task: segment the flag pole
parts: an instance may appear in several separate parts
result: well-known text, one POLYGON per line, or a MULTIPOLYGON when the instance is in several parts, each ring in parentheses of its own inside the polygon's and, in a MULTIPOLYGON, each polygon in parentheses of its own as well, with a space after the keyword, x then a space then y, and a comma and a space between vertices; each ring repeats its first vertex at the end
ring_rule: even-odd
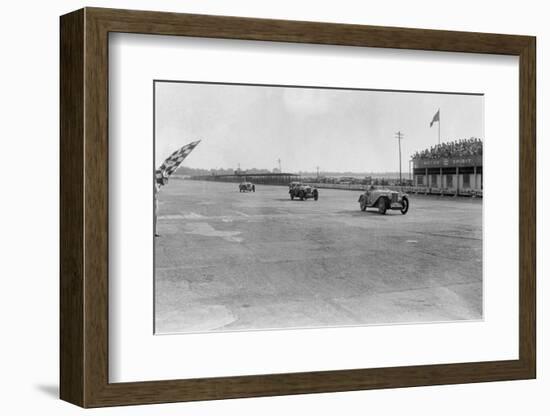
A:
POLYGON ((438 107, 437 112, 439 115, 439 119, 437 122, 437 144, 438 146, 441 145, 441 108, 439 108, 438 107))

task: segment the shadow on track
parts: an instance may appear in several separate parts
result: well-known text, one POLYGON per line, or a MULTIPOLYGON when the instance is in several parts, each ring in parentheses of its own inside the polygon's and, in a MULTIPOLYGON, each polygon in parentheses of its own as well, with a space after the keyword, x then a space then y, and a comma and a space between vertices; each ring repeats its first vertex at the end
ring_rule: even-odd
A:
POLYGON ((395 215, 397 212, 400 216, 404 216, 398 211, 397 211, 393 213, 389 210, 384 214, 380 214, 378 211, 374 210, 370 210, 362 211, 358 209, 354 210, 345 210, 335 212, 338 214, 342 214, 351 216, 356 217, 365 217, 363 216, 373 217, 384 218, 391 215, 395 215))
MULTIPOLYGON (((303 200, 303 201, 298 198, 296 198, 293 200, 292 200, 289 198, 276 198, 272 200, 274 201, 278 201, 292 203, 300 202, 304 203, 309 201, 308 200, 308 199, 303 200)), ((319 201, 315 201, 310 198, 310 200, 309 202, 317 202, 319 201)))

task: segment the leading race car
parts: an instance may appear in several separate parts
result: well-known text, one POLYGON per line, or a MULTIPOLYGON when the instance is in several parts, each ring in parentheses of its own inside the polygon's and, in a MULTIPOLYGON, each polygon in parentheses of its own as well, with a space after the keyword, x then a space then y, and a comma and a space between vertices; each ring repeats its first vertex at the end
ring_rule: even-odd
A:
POLYGON ((239 185, 239 192, 255 192, 255 185, 250 182, 241 182, 239 185))
POLYGON ((360 196, 358 201, 360 205, 360 209, 364 211, 368 208, 377 208, 380 214, 385 214, 387 209, 394 210, 398 210, 403 214, 407 214, 409 207, 409 200, 407 194, 389 189, 375 189, 372 185, 365 193, 360 196))
POLYGON ((319 195, 318 189, 310 185, 299 182, 291 182, 289 185, 289 190, 290 198, 293 200, 295 197, 301 200, 312 198, 317 202, 319 195))

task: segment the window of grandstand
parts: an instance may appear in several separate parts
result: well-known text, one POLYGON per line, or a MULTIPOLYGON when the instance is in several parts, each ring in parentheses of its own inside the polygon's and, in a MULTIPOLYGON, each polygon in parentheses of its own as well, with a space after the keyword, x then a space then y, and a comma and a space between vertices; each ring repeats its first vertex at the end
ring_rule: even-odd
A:
POLYGON ((470 175, 468 174, 464 174, 463 177, 463 188, 470 188, 470 175))
POLYGON ((434 174, 432 174, 431 177, 431 185, 432 187, 436 187, 438 186, 437 181, 438 175, 434 174))
POLYGON ((417 178, 417 185, 419 186, 423 186, 424 184, 424 176, 422 175, 418 175, 417 178))
POLYGON ((453 186, 453 175, 449 174, 447 174, 446 177, 446 187, 448 188, 452 188, 453 186))

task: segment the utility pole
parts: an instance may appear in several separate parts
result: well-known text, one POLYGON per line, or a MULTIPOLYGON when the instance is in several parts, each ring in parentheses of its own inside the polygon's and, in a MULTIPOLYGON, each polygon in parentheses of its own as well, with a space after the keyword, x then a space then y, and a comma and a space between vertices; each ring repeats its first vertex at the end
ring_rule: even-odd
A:
POLYGON ((402 132, 398 131, 395 135, 395 138, 398 139, 399 149, 399 182, 401 186, 402 184, 402 176, 401 157, 401 140, 403 139, 404 135, 402 132))
POLYGON ((319 166, 316 167, 317 171, 317 179, 319 179, 319 166))
POLYGON ((281 159, 279 157, 278 161, 279 169, 279 173, 282 173, 281 163, 281 159))

